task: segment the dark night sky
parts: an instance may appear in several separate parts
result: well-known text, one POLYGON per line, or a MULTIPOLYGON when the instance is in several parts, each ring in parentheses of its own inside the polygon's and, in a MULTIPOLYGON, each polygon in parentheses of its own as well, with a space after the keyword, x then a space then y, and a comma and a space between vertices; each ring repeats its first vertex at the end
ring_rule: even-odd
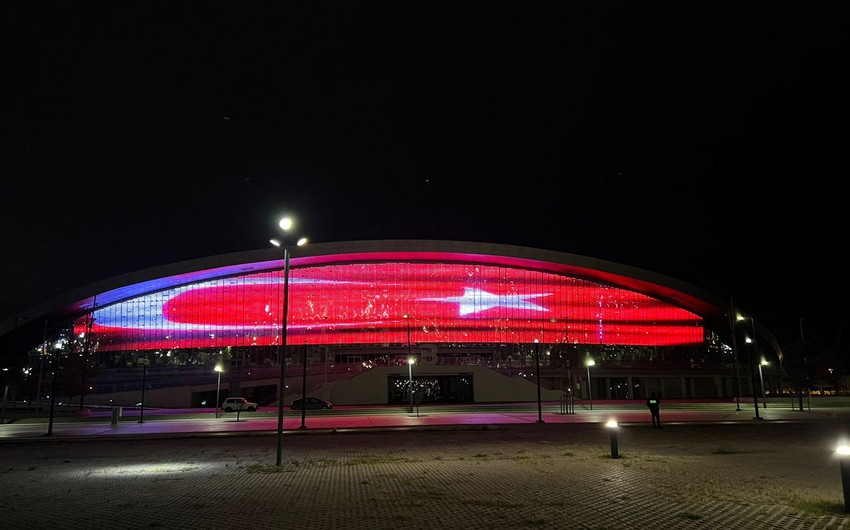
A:
POLYGON ((845 188, 848 110, 848 14, 842 3, 758 2, 451 2, 12 2, 4 3, 3 183, 0 240, 5 281, 0 298, 0 320, 59 294, 116 275, 183 260, 267 247, 280 213, 292 212, 313 242, 371 239, 439 239, 502 243, 562 251, 640 267, 691 283, 748 309, 785 344, 799 339, 801 316, 807 332, 837 342, 847 316, 845 277, 845 188))

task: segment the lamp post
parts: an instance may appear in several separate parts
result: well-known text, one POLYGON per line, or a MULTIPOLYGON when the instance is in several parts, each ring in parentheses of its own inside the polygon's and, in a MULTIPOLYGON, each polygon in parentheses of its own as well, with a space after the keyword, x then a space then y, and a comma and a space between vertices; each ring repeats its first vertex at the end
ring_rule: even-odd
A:
POLYGON ((306 397, 307 375, 307 346, 306 341, 303 346, 302 359, 302 396, 301 419, 301 424, 299 429, 306 429, 306 404, 307 400, 306 397))
POLYGON ((328 347, 324 345, 323 350, 323 368, 324 370, 322 391, 323 400, 328 401, 327 388, 327 369, 328 347))
POLYGON ((84 346, 81 358, 82 367, 81 368, 81 382, 80 395, 79 410, 84 411, 84 399, 86 392, 86 374, 90 351, 93 322, 94 322, 94 312, 96 305, 96 301, 93 305, 91 313, 89 313, 84 339, 84 346))
MULTIPOLYGON (((736 401, 736 411, 741 411, 740 405, 741 385, 737 352, 737 342, 736 337, 735 322, 732 318, 732 312, 727 313, 730 328, 735 377, 736 389, 736 393, 735 397, 736 401)), ((730 309, 733 307, 730 300, 730 309)))
POLYGON ((414 400, 413 395, 413 386, 412 367, 415 361, 412 357, 408 357, 409 377, 409 384, 410 406, 410 413, 413 413, 414 400))
POLYGON ((590 367, 595 365, 594 359, 588 356, 585 363, 587 370, 588 395, 590 410, 593 410, 592 397, 592 389, 590 371, 590 367))
POLYGON ((763 358, 762 358, 758 365, 762 396, 763 408, 767 408, 766 401, 766 396, 764 383, 763 370, 762 366, 767 366, 768 362, 763 358))
POLYGON ((37 385, 36 396, 37 405, 40 409, 41 405, 42 387, 42 376, 43 370, 44 358, 47 354, 47 339, 48 321, 49 320, 45 319, 44 328, 42 347, 40 358, 39 369, 38 381, 37 385))
POLYGON ((53 373, 50 395, 50 401, 49 416, 48 429, 44 436, 52 436, 53 430, 55 406, 56 402, 57 383, 60 355, 60 344, 58 341, 54 347, 53 359, 52 363, 53 373))
POLYGON ((215 407, 215 417, 218 418, 218 414, 220 403, 220 388, 221 374, 223 369, 221 364, 217 364, 214 369, 217 374, 217 379, 216 400, 214 405, 215 407))
POLYGON ((536 371, 535 374, 536 378, 537 394, 538 416, 537 423, 544 423, 542 416, 541 388, 540 374, 539 351, 539 343, 538 339, 534 339, 535 347, 535 367, 536 371))
MULTIPOLYGON (((759 415, 758 397, 755 389, 756 385, 755 380, 755 375, 752 366, 752 358, 750 354, 750 348, 747 348, 747 364, 750 372, 753 391, 753 399, 755 415, 754 419, 759 420, 763 419, 759 415)), ((753 335, 752 339, 748 337, 744 340, 749 344, 753 344, 753 349, 757 351, 755 340, 755 332, 754 321, 752 317, 745 317, 740 314, 736 316, 736 320, 740 321, 748 319, 751 321, 753 335)))
POLYGON ((141 405, 139 418, 138 423, 144 423, 145 392, 146 382, 146 377, 149 361, 146 357, 145 359, 139 359, 139 364, 142 364, 143 368, 142 388, 141 395, 141 405))
MULTIPOLYGON (((279 228, 285 232, 281 240, 271 238, 270 243, 275 246, 283 248, 284 266, 284 286, 281 321, 281 337, 278 356, 279 366, 278 399, 277 451, 276 456, 276 465, 280 466, 282 461, 282 445, 284 398, 285 355, 287 331, 286 327, 287 323, 288 303, 289 271, 290 247, 291 241, 289 232, 294 224, 292 218, 284 217, 279 222, 279 228)), ((296 241, 296 246, 302 246, 307 243, 307 238, 301 238, 296 241)))
POLYGON ((410 321, 412 316, 408 314, 404 314, 403 317, 406 321, 407 333, 407 348, 408 354, 409 376, 409 383, 410 405, 410 413, 413 413, 413 388, 412 369, 412 365, 414 361, 411 352, 411 326, 410 321))
MULTIPOLYGON (((807 401, 808 409, 811 410, 810 402, 811 392, 810 390, 811 386, 810 384, 808 366, 806 352, 807 348, 805 344, 804 336, 803 331, 803 321, 805 317, 800 317, 799 322, 801 342, 801 347, 803 351, 803 368, 805 373, 805 377, 807 401)), ((800 398, 800 409, 802 412, 802 398, 800 398)))

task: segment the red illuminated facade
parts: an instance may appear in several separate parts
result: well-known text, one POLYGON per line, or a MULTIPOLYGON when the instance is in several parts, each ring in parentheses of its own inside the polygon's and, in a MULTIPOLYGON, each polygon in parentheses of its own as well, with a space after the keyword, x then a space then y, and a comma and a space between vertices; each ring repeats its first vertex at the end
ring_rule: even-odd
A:
MULTIPOLYGON (((204 374, 219 362, 244 373, 239 388, 252 388, 250 371, 259 380, 282 361, 292 369, 323 369, 322 392, 326 395, 342 366, 348 378, 369 369, 403 367, 410 351, 447 386, 464 379, 462 366, 491 370, 508 377, 528 378, 533 349, 533 374, 552 391, 569 392, 581 387, 584 360, 594 358, 598 398, 640 399, 651 386, 669 397, 733 397, 735 353, 729 340, 728 308, 713 296, 674 279, 630 267, 579 256, 521 247, 455 242, 413 241, 379 241, 306 246, 293 252, 289 272, 287 339, 282 353, 283 259, 275 250, 222 256, 145 271, 118 279, 55 310, 75 314, 72 327, 60 332, 87 360, 89 377, 100 380, 101 390, 116 390, 123 371, 137 367, 142 358, 155 379, 157 370, 204 374)), ((387 403, 395 400, 391 387, 400 383, 388 377, 387 403)), ((265 388, 255 399, 276 395, 273 388, 265 388)), ((477 401, 471 389, 462 401, 477 401)))
MULTIPOLYGON (((318 345, 370 345, 407 342, 407 314, 413 319, 411 341, 439 344, 476 343, 560 343, 632 346, 701 346, 704 340, 703 319, 692 312, 640 293, 583 279, 546 272, 474 263, 412 263, 394 261, 386 262, 294 267, 290 273, 288 336, 291 343, 318 345)), ((140 296, 94 311, 91 332, 97 351, 183 349, 270 346, 280 341, 283 272, 271 271, 198 283, 140 296)), ((88 315, 77 321, 76 333, 85 333, 88 315)))

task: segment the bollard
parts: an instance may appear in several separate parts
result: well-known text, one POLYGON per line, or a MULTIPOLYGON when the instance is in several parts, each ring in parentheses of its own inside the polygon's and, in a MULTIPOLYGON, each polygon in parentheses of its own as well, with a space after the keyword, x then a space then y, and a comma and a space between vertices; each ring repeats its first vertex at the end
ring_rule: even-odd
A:
POLYGON ((120 414, 120 407, 114 406, 112 408, 111 421, 111 425, 113 425, 114 426, 118 424, 118 418, 120 414))
POLYGON ((845 443, 840 443, 836 449, 835 453, 839 460, 845 510, 845 513, 850 513, 850 462, 848 462, 848 458, 850 458, 850 447, 845 443))
POLYGON ((614 459, 619 459, 619 454, 617 436, 618 425, 615 419, 611 419, 606 423, 606 427, 609 428, 610 432, 611 457, 614 459))

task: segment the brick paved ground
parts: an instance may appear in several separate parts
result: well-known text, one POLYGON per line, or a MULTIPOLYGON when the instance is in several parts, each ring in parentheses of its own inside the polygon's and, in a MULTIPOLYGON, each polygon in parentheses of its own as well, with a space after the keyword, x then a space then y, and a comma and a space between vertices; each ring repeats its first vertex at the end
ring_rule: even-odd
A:
POLYGON ((93 440, 88 438, 0 444, 0 510, 3 528, 111 529, 120 528, 204 529, 208 528, 391 529, 403 528, 726 529, 850 529, 850 519, 845 514, 840 469, 832 451, 845 430, 843 422, 763 423, 669 425, 659 431, 646 424, 622 427, 616 439, 620 458, 611 458, 611 434, 599 424, 520 425, 344 432, 288 432, 284 435, 282 466, 276 466, 277 437, 272 433, 93 440))

